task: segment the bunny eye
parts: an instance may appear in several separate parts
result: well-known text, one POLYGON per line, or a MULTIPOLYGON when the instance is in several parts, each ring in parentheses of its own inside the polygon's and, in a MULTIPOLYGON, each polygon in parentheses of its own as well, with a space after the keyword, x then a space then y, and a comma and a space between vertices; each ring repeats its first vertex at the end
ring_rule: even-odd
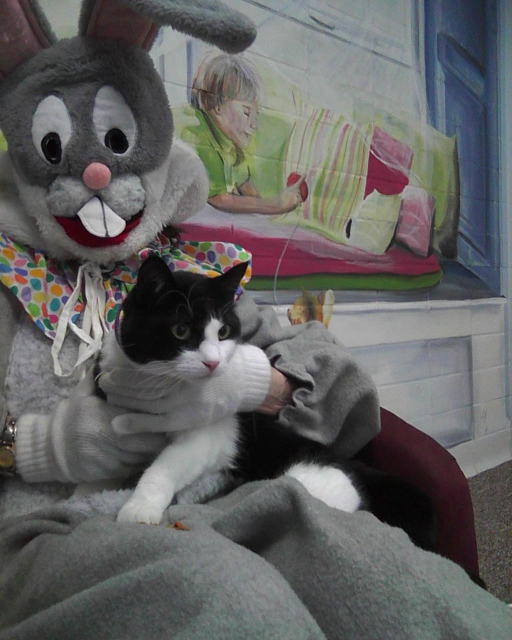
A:
POLYGON ((106 85, 100 88, 96 96, 93 111, 93 122, 96 133, 100 142, 117 155, 122 155, 128 152, 135 143, 137 135, 137 126, 134 115, 122 95, 114 88, 106 85))
POLYGON ((62 158, 62 147, 60 137, 56 132, 50 132, 45 136, 41 142, 41 148, 44 156, 50 163, 55 165, 59 164, 62 158))
POLYGON ((72 132, 72 127, 70 115, 62 99, 54 95, 50 95, 43 99, 37 107, 33 117, 32 126, 32 137, 35 148, 41 157, 47 162, 53 165, 57 165, 61 163, 65 148, 71 138, 72 132))
POLYGON ((125 134, 119 129, 115 128, 109 130, 105 136, 105 145, 114 153, 120 155, 126 153, 129 147, 129 143, 125 134))

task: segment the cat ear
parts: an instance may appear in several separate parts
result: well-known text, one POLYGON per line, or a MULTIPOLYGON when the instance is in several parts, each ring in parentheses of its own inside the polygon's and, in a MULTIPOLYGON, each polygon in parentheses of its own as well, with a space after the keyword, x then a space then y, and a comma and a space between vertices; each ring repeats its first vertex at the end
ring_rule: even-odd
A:
POLYGON ((139 270, 137 281, 134 291, 134 296, 136 304, 140 306, 156 306, 164 294, 175 288, 174 278, 169 267, 161 257, 157 256, 150 256, 144 262, 139 270))
POLYGON ((241 281, 245 274, 246 273, 249 262, 244 262, 236 265, 220 276, 214 279, 215 284, 222 287, 223 290, 234 297, 237 291, 241 281))

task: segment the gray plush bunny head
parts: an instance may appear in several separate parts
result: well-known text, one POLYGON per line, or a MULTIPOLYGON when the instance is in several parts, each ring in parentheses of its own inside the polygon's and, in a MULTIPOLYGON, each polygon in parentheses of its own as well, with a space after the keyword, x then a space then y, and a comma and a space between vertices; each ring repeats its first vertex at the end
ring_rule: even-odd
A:
MULTIPOLYGON (((152 241, 165 226, 178 223, 202 207, 207 197, 207 179, 200 161, 187 147, 173 140, 173 121, 163 84, 147 54, 161 24, 167 24, 190 35, 197 36, 231 52, 240 51, 253 41, 255 33, 251 23, 216 0, 86 0, 82 5, 78 37, 57 42, 35 0, 2 0, 0 7, 0 126, 7 140, 9 168, 21 205, 19 228, 31 228, 30 243, 56 257, 89 260, 102 263, 125 258, 152 241)), ((0 230, 23 242, 12 219, 3 220, 0 210, 0 230)))

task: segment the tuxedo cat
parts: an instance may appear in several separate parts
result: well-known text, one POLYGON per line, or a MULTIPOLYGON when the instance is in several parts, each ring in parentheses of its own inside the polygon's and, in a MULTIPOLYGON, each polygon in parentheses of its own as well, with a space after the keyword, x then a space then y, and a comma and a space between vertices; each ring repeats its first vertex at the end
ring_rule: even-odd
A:
MULTIPOLYGON (((277 418, 256 413, 232 415, 214 424, 202 425, 169 435, 170 443, 141 476, 133 495, 117 515, 120 521, 159 523, 175 494, 208 471, 230 469, 233 475, 244 481, 271 479, 284 475, 295 478, 314 496, 332 507, 345 511, 369 510, 384 522, 403 528, 417 545, 429 550, 434 548, 434 514, 428 498, 414 487, 398 478, 380 473, 354 461, 342 461, 326 446, 311 441, 279 425, 277 418)), ((247 265, 239 264, 223 275, 213 278, 184 272, 172 273, 162 259, 152 255, 144 262, 139 272, 137 283, 124 302, 121 322, 115 331, 108 335, 99 363, 100 372, 119 367, 146 367, 152 362, 167 367, 170 383, 180 378, 180 384, 200 385, 208 376, 221 376, 238 349, 243 348, 240 323, 235 311, 234 297, 247 265)))

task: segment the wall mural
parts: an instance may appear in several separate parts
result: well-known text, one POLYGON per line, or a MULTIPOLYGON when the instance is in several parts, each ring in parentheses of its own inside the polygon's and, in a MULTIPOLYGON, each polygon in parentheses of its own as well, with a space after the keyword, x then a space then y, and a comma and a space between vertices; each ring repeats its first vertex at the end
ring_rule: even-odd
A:
POLYGON ((456 140, 418 123, 400 123, 407 136, 396 137, 383 112, 377 122, 358 121, 323 107, 307 103, 296 88, 288 88, 296 112, 287 118, 263 108, 261 95, 273 69, 252 64, 249 56, 207 54, 198 64, 191 89, 191 104, 180 113, 178 135, 197 150, 207 169, 210 180, 209 204, 218 212, 205 211, 187 226, 190 234, 212 239, 225 239, 228 232, 255 255, 255 272, 262 286, 272 283, 281 255, 280 286, 327 284, 335 288, 351 287, 404 289, 435 285, 441 278, 441 267, 432 249, 456 243, 458 206, 456 140))
MULTIPOLYGON (((253 253, 253 289, 356 289, 406 291, 436 287, 453 263, 463 265, 496 292, 499 288, 499 264, 496 159, 496 101, 495 52, 489 37, 495 21, 495 1, 461 0, 327 0, 271 1, 231 0, 230 4, 253 17, 259 29, 258 40, 245 55, 229 56, 169 30, 163 32, 152 53, 167 87, 175 118, 176 135, 195 148, 206 167, 210 181, 209 205, 184 226, 185 237, 207 243, 222 240, 238 243, 253 253)), ((0 131, 0 151, 6 147, 0 131)))
MULTIPOLYGON (((207 169, 210 180, 209 206, 186 225, 186 236, 207 242, 229 239, 251 251, 254 258, 253 288, 406 290, 433 287, 440 282, 449 260, 458 259, 460 209, 466 207, 463 177, 469 185, 472 176, 461 173, 459 157, 461 131, 447 123, 435 128, 427 93, 424 58, 414 48, 421 22, 412 8, 418 3, 400 0, 388 4, 382 19, 385 27, 397 4, 409 11, 409 22, 395 39, 410 56, 407 64, 392 57, 388 42, 387 59, 379 50, 375 23, 362 14, 357 23, 349 21, 349 1, 281 3, 283 15, 290 4, 307 9, 310 22, 323 9, 321 17, 352 37, 352 52, 347 67, 364 51, 381 83, 396 83, 396 69, 403 70, 405 93, 415 93, 416 109, 396 108, 379 93, 354 87, 349 101, 340 99, 340 109, 332 108, 333 98, 323 101, 322 90, 313 93, 310 86, 315 71, 310 61, 298 81, 296 71, 257 51, 265 51, 267 29, 284 17, 268 13, 255 46, 243 56, 230 56, 189 41, 187 45, 187 102, 174 109, 177 135, 197 150, 207 169)), ((334 76, 340 66, 340 41, 327 32, 323 51, 334 76)), ((166 42, 162 42, 159 56, 165 81, 173 83, 173 73, 166 73, 166 42)), ((480 263, 469 250, 464 257, 467 268, 480 263)), ((231 2, 245 12, 251 3, 231 2)), ((488 194, 473 194, 482 204, 488 194)), ((467 127, 463 132, 464 141, 469 136, 467 127)))

